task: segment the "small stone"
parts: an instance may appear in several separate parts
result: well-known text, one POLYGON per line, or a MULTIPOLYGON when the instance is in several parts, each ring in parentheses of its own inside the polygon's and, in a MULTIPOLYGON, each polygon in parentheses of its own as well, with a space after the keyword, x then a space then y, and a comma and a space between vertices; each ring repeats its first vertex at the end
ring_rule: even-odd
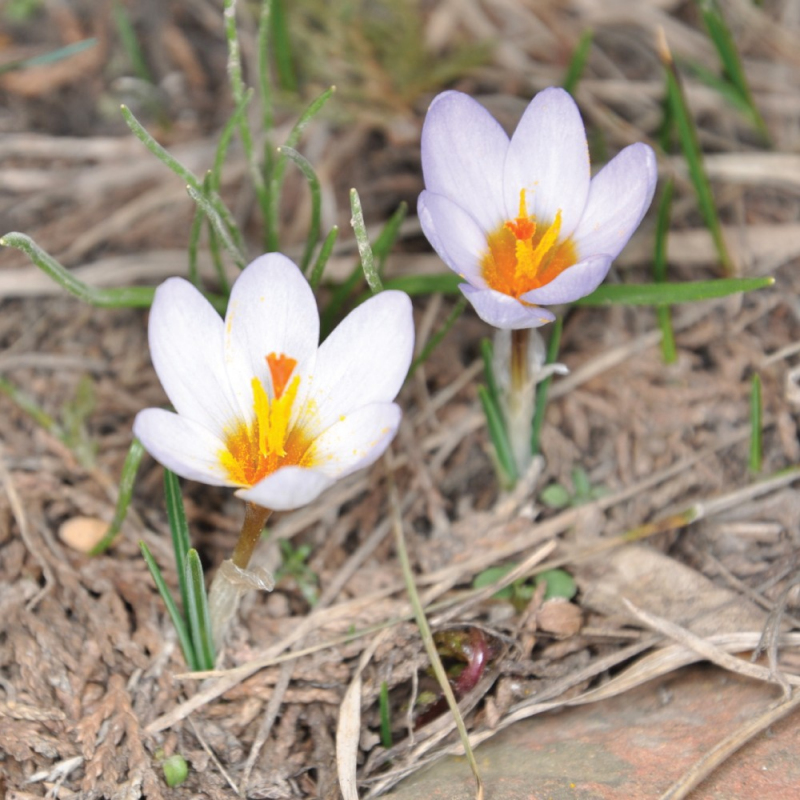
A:
POLYGON ((66 545, 79 552, 88 553, 100 542, 108 530, 109 524, 101 519, 81 516, 68 519, 59 527, 59 537, 66 545))
POLYGON ((577 634, 581 629, 583 620, 581 608, 563 598, 554 598, 545 602, 537 614, 537 625, 540 630, 551 633, 563 639, 577 634))

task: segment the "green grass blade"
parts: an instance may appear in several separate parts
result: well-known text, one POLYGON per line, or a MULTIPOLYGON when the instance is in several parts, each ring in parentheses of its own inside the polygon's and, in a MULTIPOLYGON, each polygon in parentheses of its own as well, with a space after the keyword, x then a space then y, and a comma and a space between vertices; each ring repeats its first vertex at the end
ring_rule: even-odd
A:
MULTIPOLYGON (((659 202, 654 250, 654 278, 656 282, 662 284, 667 281, 667 242, 670 222, 671 204, 674 186, 674 181, 670 178, 665 185, 659 202)), ((666 364, 673 364, 677 359, 677 352, 675 342, 670 309, 666 306, 660 306, 656 309, 659 326, 662 332, 662 340, 661 344, 663 359, 666 364)))
POLYGON ((197 656, 199 668, 203 670, 213 669, 214 663, 214 651, 207 595, 205 587, 203 571, 199 556, 195 549, 188 549, 186 563, 186 580, 188 599, 187 615, 189 623, 189 630, 194 650, 197 656))
POLYGON ((316 290, 321 280, 324 270, 337 239, 339 230, 338 226, 334 225, 329 232, 324 241, 312 270, 311 276, 309 281, 312 289, 316 290))
POLYGON ((178 476, 165 468, 164 473, 164 486, 166 507, 171 534, 184 613, 188 614, 189 602, 189 592, 187 584, 186 559, 190 548, 189 531, 178 476))
POLYGON ((125 9, 118 0, 112 4, 112 11, 114 22, 122 47, 130 62, 136 76, 141 80, 155 86, 152 75, 149 70, 133 26, 125 9))
POLYGON ((103 537, 90 551, 90 555, 95 556, 104 552, 112 543, 118 534, 125 519, 130 505, 138 471, 144 453, 144 449, 140 441, 134 437, 124 462, 119 487, 119 492, 114 515, 107 531, 103 537))
POLYGON ((499 476, 501 484, 506 488, 513 487, 516 483, 518 476, 516 465, 501 411, 498 406, 493 400, 486 386, 478 386, 479 397, 487 420, 487 426, 501 474, 499 476))
POLYGON ((231 236, 221 217, 217 214, 213 204, 202 190, 196 190, 192 185, 187 185, 186 191, 206 216, 215 232, 237 266, 242 270, 247 265, 244 257, 231 236))
POLYGON ((438 330, 431 336, 419 355, 415 358, 410 367, 408 374, 407 379, 413 375, 416 369, 427 360, 431 354, 444 338, 466 308, 467 302, 466 298, 462 297, 457 302, 438 330))
POLYGON ((259 23, 257 43, 258 47, 258 82, 262 105, 262 125, 264 133, 272 130, 274 122, 270 62, 270 36, 272 9, 272 0, 262 0, 259 23))
POLYGON ((391 717, 389 699, 388 685, 386 681, 382 681, 380 689, 379 701, 380 717, 381 743, 386 750, 391 748, 393 744, 393 739, 391 729, 391 717))
POLYGON ((460 294, 459 286, 465 282, 463 278, 454 273, 418 275, 406 275, 392 278, 385 280, 384 289, 397 289, 405 292, 411 296, 418 296, 438 293, 451 294, 460 294))
POLYGON ((42 249, 27 235, 16 232, 11 232, 0 237, 0 246, 12 247, 22 251, 44 272, 59 285, 78 298, 94 306, 115 308, 132 307, 145 308, 151 306, 155 290, 150 287, 120 287, 111 289, 92 287, 76 278, 73 274, 42 249))
POLYGON ((749 459, 749 468, 752 473, 757 474, 761 472, 763 461, 762 433, 763 429, 762 386, 759 374, 754 373, 751 382, 750 412, 751 428, 749 459))
POLYGON ((0 67, 0 75, 9 72, 26 68, 51 64, 70 57, 97 45, 98 40, 94 37, 82 40, 69 45, 47 53, 32 57, 8 62, 0 67))
POLYGON ((189 236, 188 249, 188 279, 198 290, 201 286, 201 283, 198 266, 198 259, 199 241, 205 219, 205 216, 199 208, 196 208, 193 218, 189 236))
POLYGON ((192 671, 197 671, 201 666, 197 659, 195 651, 186 624, 175 603, 157 564, 144 541, 140 541, 140 549, 173 624, 187 664, 192 671))
POLYGON ((726 75, 746 107, 750 118, 765 142, 770 143, 769 131, 754 101, 734 39, 716 0, 698 0, 699 8, 707 30, 720 58, 726 75))
MULTIPOLYGON (((271 172, 270 187, 270 215, 268 229, 268 251, 275 251, 279 249, 278 234, 278 210, 287 161, 285 157, 272 158, 272 150, 267 148, 267 157, 270 161, 271 172)), ((330 87, 312 101, 300 116, 290 132, 283 146, 293 149, 297 147, 302 133, 322 108, 335 91, 335 87, 330 87)))
POLYGON ((701 213, 714 241, 725 275, 730 276, 736 271, 724 240, 711 187, 704 166, 703 157, 694 123, 683 92, 679 76, 662 31, 662 37, 659 43, 660 56, 665 69, 667 88, 667 95, 678 138, 687 163, 701 213))
POLYGON ((293 63, 286 10, 282 0, 273 0, 271 19, 272 23, 273 47, 279 84, 284 91, 291 93, 297 93, 297 81, 293 63))
POLYGON ((59 424, 53 417, 48 414, 31 398, 16 386, 0 375, 0 391, 7 395, 18 407, 32 418, 37 425, 61 439, 64 434, 59 424))
POLYGON ((367 232, 360 200, 357 190, 353 187, 350 191, 350 202, 352 215, 351 222, 354 232, 364 275, 372 293, 375 294, 383 290, 382 282, 375 264, 373 250, 367 232))
POLYGON ((618 285, 606 284, 601 286, 591 294, 577 301, 576 305, 588 306, 621 305, 665 306, 721 298, 740 292, 752 291, 774 285, 774 278, 768 277, 756 278, 732 278, 703 281, 674 282, 658 284, 636 284, 618 285))
POLYGON ((585 29, 581 36, 570 61, 567 72, 562 85, 565 90, 574 95, 576 88, 584 69, 591 47, 593 37, 593 33, 591 29, 585 29))
POLYGON ((396 210, 384 226, 375 241, 373 247, 373 252, 378 262, 377 274, 382 275, 390 252, 400 232, 401 227, 407 215, 408 208, 406 202, 401 202, 396 210))
POLYGON ((482 359, 487 390, 494 405, 499 409, 500 396, 493 365, 493 344, 490 338, 482 338, 480 346, 482 359))
POLYGON ((253 89, 247 89, 238 105, 227 121, 220 134, 215 153, 214 163, 211 172, 211 188, 215 191, 220 191, 222 171, 229 147, 235 132, 241 125, 253 95, 253 89))
POLYGON ((281 154, 286 156, 296 164, 308 182, 312 204, 311 217, 307 239, 300 265, 302 272, 306 272, 311 260, 314 248, 318 240, 321 224, 321 190, 319 180, 310 162, 294 149, 287 146, 283 146, 278 149, 281 154))
MULTIPOLYGON (((537 385, 535 406, 531 437, 531 453, 536 456, 540 451, 541 433, 545 416, 549 391, 553 376, 549 376, 537 385)), ((553 364, 558 357, 563 326, 563 317, 558 316, 552 327, 546 357, 546 364, 553 364)))

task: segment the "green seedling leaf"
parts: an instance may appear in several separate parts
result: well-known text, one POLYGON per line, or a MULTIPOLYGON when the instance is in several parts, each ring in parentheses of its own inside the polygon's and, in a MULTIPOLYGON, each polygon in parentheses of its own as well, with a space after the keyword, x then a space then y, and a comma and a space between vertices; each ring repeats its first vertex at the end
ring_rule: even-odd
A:
POLYGON ((214 205, 202 189, 198 191, 188 184, 185 190, 207 217, 215 233, 217 234, 236 265, 242 270, 246 265, 246 260, 232 238, 229 231, 222 218, 217 214, 214 205))
MULTIPOLYGON (((120 480, 119 492, 114 515, 107 531, 102 539, 90 550, 90 555, 96 556, 106 551, 118 534, 125 519, 130 505, 138 471, 144 453, 144 449, 140 441, 134 437, 124 463, 120 480)), ((187 663, 191 664, 187 658, 187 663)))
POLYGON ((701 212, 714 241, 723 269, 724 274, 728 276, 734 273, 735 268, 724 240, 711 187, 704 166, 703 157, 694 123, 683 92, 679 76, 662 30, 659 42, 659 53, 665 69, 667 85, 667 96, 678 137, 686 160, 701 212))
POLYGON ((136 32, 125 9, 118 0, 114 1, 112 8, 113 18, 122 48, 125 52, 136 76, 141 80, 152 85, 156 85, 149 70, 137 37, 136 32))
POLYGON ((94 306, 115 308, 132 307, 150 307, 155 290, 149 287, 123 287, 111 289, 92 287, 76 278, 73 274, 42 249, 27 235, 11 231, 0 238, 0 246, 12 247, 22 251, 44 272, 59 285, 78 298, 94 306))
POLYGON ((326 265, 329 259, 338 236, 339 229, 338 226, 333 226, 324 241, 312 270, 310 281, 311 289, 316 290, 321 280, 326 265))
POLYGON ((577 301, 576 305, 593 306, 612 305, 616 304, 627 305, 664 306, 722 298, 736 293, 750 291, 768 287, 774 285, 774 278, 768 277, 758 278, 735 278, 706 281, 693 281, 656 284, 617 285, 607 284, 601 286, 590 295, 577 301))
POLYGON ((487 420, 487 426, 497 460, 498 478, 504 488, 514 487, 518 478, 516 466, 502 415, 498 406, 494 402, 485 386, 478 386, 479 397, 487 420))
POLYGON ((465 310, 467 305, 467 299, 462 296, 456 303, 442 324, 433 335, 431 335, 422 350, 412 363, 408 373, 407 379, 411 377, 417 368, 427 360, 465 310))
POLYGON ((63 433, 59 424, 56 420, 44 411, 36 402, 8 380, 0 376, 0 391, 7 395, 19 408, 27 414, 41 427, 45 430, 52 433, 61 440, 63 433))
POLYGON ((544 488, 540 494, 540 500, 546 505, 552 508, 559 509, 565 508, 570 505, 572 501, 572 497, 569 491, 563 486, 557 483, 553 483, 544 488))
POLYGON ((177 634, 182 651, 187 664, 193 672, 203 668, 197 658, 190 634, 184 620, 175 603, 157 564, 144 541, 140 541, 140 547, 141 551, 170 617, 177 634))
MULTIPOLYGON (((667 279, 667 245, 674 181, 670 178, 665 184, 658 207, 657 223, 654 250, 654 278, 657 283, 664 284, 667 279)), ((660 306, 656 309, 659 326, 662 332, 662 354, 665 364, 673 364, 677 359, 677 352, 672 324, 670 309, 666 306, 660 306)))
POLYGON ((291 93, 297 93, 297 81, 293 63, 287 16, 283 0, 272 0, 272 12, 271 16, 273 45, 279 85, 285 91, 291 93))
MULTIPOLYGON (((536 386, 536 398, 531 437, 531 453, 536 456, 540 451, 540 439, 546 411, 549 389, 552 382, 552 376, 548 376, 536 386)), ((563 317, 557 317, 551 330, 546 357, 546 365, 555 363, 558 357, 563 326, 563 317)))
POLYGON ((579 81, 584 69, 591 47, 593 37, 593 33, 591 29, 586 29, 582 34, 571 59, 562 87, 574 96, 579 81))
POLYGON ((751 379, 750 412, 751 431, 750 440, 749 467, 751 472, 757 474, 761 472, 763 461, 762 435, 763 427, 762 388, 760 376, 755 372, 751 379))
POLYGON ((55 63, 70 57, 93 47, 97 44, 97 38, 89 38, 41 55, 9 62, 0 66, 0 75, 11 71, 18 70, 55 63))
MULTIPOLYGON (((515 564, 489 567, 478 574, 473 580, 472 587, 476 589, 484 588, 497 582, 515 568, 515 564)), ((493 599, 504 600, 511 600, 514 594, 514 590, 513 585, 509 585, 492 595, 493 599)))
POLYGON ((300 265, 301 269, 305 274, 310 263, 314 248, 318 239, 321 225, 321 190, 319 180, 310 162, 295 150, 287 145, 277 149, 281 154, 286 156, 296 164, 307 180, 311 194, 312 207, 309 231, 300 265))
POLYGON ((274 124, 270 64, 270 37, 272 10, 272 0, 262 0, 259 21, 258 37, 257 41, 258 47, 258 82, 262 105, 262 123, 264 133, 272 130, 274 124))
POLYGON ((184 612, 188 614, 189 602, 189 590, 187 582, 186 561, 190 546, 189 532, 179 480, 177 476, 169 470, 164 469, 164 487, 166 508, 171 534, 180 589, 184 612))
POLYGON ((354 188, 350 190, 350 200, 352 215, 351 222, 355 235, 363 272, 371 291, 375 294, 383 290, 382 282, 378 271, 375 266, 373 251, 369 241, 360 200, 357 190, 354 188))
POLYGON ((195 549, 190 548, 186 555, 186 588, 188 597, 187 614, 192 645, 197 658, 199 669, 204 670, 214 669, 214 650, 207 595, 205 587, 203 571, 199 556, 195 549))
POLYGON ((537 588, 543 581, 547 586, 543 599, 548 600, 554 598, 563 598, 569 600, 573 598, 577 592, 577 585, 573 577, 565 571, 558 569, 552 569, 538 574, 535 578, 535 584, 537 588))
POLYGON ((494 372, 493 361, 493 346, 492 341, 488 338, 483 338, 480 345, 485 381, 491 400, 498 409, 500 406, 500 393, 494 372))
POLYGON ((388 685, 386 681, 381 682, 379 699, 381 740, 382 746, 387 750, 391 748, 393 744, 393 740, 391 728, 391 717, 389 699, 388 685))
POLYGON ((185 758, 179 754, 174 754, 163 761, 161 764, 166 784, 170 787, 174 787, 183 783, 188 778, 188 764, 185 758))
POLYGON ((747 111, 748 116, 755 126, 765 142, 769 143, 770 139, 768 130, 753 98, 734 39, 722 13, 717 0, 698 0, 698 5, 705 25, 711 39, 714 44, 727 77, 747 111))

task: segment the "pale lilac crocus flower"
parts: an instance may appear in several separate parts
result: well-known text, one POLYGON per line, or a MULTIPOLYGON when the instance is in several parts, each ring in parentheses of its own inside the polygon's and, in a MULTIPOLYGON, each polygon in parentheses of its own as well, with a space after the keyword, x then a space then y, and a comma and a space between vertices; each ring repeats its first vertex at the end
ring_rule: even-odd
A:
POLYGON ((535 328, 553 320, 555 315, 540 306, 572 302, 592 292, 603 281, 611 265, 641 221, 653 197, 657 178, 656 159, 650 146, 639 143, 626 147, 591 179, 588 149, 584 127, 576 104, 565 90, 550 87, 536 95, 525 111, 511 139, 485 108, 465 94, 449 90, 435 97, 425 118, 421 146, 425 189, 419 197, 418 212, 423 231, 442 260, 466 281, 459 287, 485 322, 502 329, 535 328))

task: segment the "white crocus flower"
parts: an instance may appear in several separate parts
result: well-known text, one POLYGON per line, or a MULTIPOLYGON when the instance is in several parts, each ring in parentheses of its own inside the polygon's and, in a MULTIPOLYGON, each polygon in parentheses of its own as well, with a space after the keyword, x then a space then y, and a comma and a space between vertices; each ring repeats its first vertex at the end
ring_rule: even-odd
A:
POLYGON ((625 148, 591 179, 586 135, 577 106, 565 90, 550 87, 533 97, 511 139, 486 109, 468 96, 452 90, 434 98, 424 122, 421 145, 425 189, 418 200, 418 212, 423 231, 442 260, 466 281, 460 288, 483 320, 503 330, 537 327, 555 319, 552 313, 540 306, 571 302, 591 293, 599 285, 649 207, 658 177, 654 153, 648 145, 637 143, 625 148))
POLYGON ((158 288, 152 307, 149 326, 149 343, 154 367, 175 412, 152 408, 138 413, 133 431, 154 458, 182 477, 214 485, 238 487, 237 495, 251 503, 272 510, 294 509, 312 501, 338 479, 373 463, 384 451, 398 429, 402 411, 393 401, 406 376, 413 350, 414 332, 410 300, 404 293, 386 290, 357 307, 320 346, 318 310, 312 290, 298 268, 285 256, 274 253, 259 257, 242 272, 233 287, 224 321, 195 287, 181 278, 171 278, 158 288))

